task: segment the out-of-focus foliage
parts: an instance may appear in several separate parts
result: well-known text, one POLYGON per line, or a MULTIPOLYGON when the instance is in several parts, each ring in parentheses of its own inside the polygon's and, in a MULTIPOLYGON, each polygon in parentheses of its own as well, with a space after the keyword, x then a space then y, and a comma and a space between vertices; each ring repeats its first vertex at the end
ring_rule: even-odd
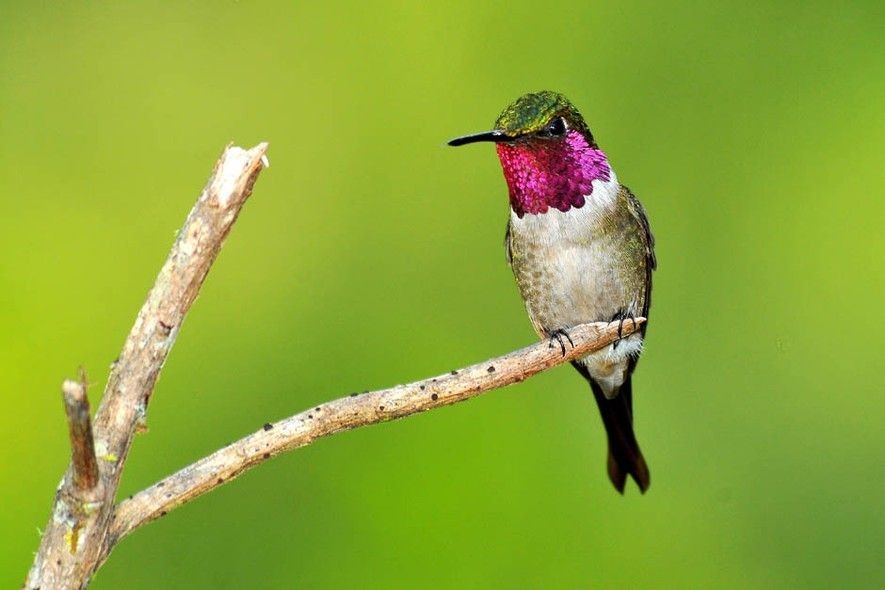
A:
POLYGON ((388 3, 359 8, 345 3, 227 2, 3 2, 0 6, 0 463, 0 587, 14 587, 23 580, 69 452, 58 386, 82 364, 91 375, 93 402, 178 228, 224 144, 271 141, 270 162, 181 333, 148 412, 150 432, 136 439, 120 492, 127 495, 264 423, 334 397, 431 375, 519 347, 534 339, 503 257, 506 190, 492 147, 445 148, 446 138, 487 128, 507 103, 524 92, 546 88, 564 91, 582 111, 623 181, 645 202, 657 238, 659 264, 647 348, 634 387, 637 431, 654 477, 649 494, 616 495, 604 474, 605 439, 588 387, 567 367, 463 405, 339 436, 280 458, 136 533, 120 545, 92 588, 722 587, 883 587, 883 259, 883 12, 877 2, 583 3, 388 3))

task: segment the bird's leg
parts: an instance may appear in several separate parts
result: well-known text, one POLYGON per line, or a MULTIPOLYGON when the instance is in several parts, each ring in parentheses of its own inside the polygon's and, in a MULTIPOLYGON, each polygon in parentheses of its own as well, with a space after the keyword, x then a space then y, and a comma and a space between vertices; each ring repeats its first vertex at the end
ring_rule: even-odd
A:
POLYGON ((563 356, 565 356, 566 350, 564 339, 568 342, 573 349, 574 347, 574 343, 565 329, 561 328, 550 333, 550 342, 548 347, 553 348, 553 342, 556 341, 560 347, 563 356))

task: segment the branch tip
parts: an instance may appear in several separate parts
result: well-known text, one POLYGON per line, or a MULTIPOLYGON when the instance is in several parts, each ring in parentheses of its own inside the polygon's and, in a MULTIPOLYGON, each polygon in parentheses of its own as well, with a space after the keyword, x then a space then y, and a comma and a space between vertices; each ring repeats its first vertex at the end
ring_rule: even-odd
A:
POLYGON ((69 431, 72 453, 72 478, 75 489, 81 492, 88 492, 95 488, 98 483, 98 467, 95 452, 85 374, 81 370, 81 381, 66 379, 62 385, 62 390, 69 431))
POLYGON ((234 203, 242 204, 240 199, 245 200, 251 192, 251 186, 260 171, 269 166, 266 154, 268 143, 263 142, 250 149, 245 149, 238 146, 230 145, 224 150, 216 166, 213 182, 215 199, 221 207, 225 208, 234 203))

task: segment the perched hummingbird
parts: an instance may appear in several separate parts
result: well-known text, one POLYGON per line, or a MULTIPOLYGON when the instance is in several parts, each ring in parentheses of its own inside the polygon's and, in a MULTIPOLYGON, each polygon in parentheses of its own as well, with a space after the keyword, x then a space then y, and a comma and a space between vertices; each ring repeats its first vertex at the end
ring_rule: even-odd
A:
MULTIPOLYGON (((593 321, 621 321, 638 316, 649 317, 651 277, 655 265, 654 242, 644 208, 628 188, 620 184, 604 153, 597 145, 585 121, 574 106, 562 94, 544 91, 523 95, 501 113, 493 130, 450 140, 449 145, 458 146, 478 142, 494 142, 509 190, 510 214, 505 240, 507 257, 534 328, 540 337, 556 339, 564 349, 570 326, 593 321)), ((645 323, 640 331, 571 363, 589 382, 607 432, 609 447, 607 465, 609 479, 622 494, 629 473, 644 493, 650 484, 650 473, 633 432, 631 375, 636 368, 646 329, 645 323)))

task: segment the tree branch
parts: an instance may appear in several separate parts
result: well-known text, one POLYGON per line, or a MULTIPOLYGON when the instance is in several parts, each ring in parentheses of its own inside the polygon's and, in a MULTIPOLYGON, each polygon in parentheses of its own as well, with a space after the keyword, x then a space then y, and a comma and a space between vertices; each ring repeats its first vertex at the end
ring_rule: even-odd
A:
MULTIPOLYGON (((166 478, 118 505, 114 515, 110 536, 112 543, 145 524, 237 477, 244 472, 283 452, 311 444, 314 440, 339 432, 411 415, 469 399, 486 392, 519 382, 544 370, 598 350, 618 339, 619 322, 580 325, 569 330, 569 335, 574 344, 564 352, 555 341, 543 341, 514 352, 440 376, 408 384, 338 399, 271 424, 221 449, 166 478)), ((638 318, 635 322, 623 324, 623 336, 629 335, 644 322, 644 318, 638 318)))
POLYGON ((85 374, 81 374, 80 381, 65 380, 62 387, 64 405, 69 426, 69 431, 72 450, 72 476, 74 487, 80 492, 90 492, 98 483, 98 467, 95 452, 89 409, 89 404, 86 392, 86 383, 85 374))
POLYGON ((93 489, 97 496, 87 501, 74 485, 71 468, 56 495, 51 517, 25 584, 27 589, 83 588, 114 545, 108 542, 108 531, 120 478, 135 432, 144 425, 147 407, 155 384, 184 319, 225 239, 251 192, 255 182, 266 161, 267 144, 263 143, 249 150, 230 146, 222 154, 206 186, 190 213, 135 322, 120 356, 113 366, 94 424, 95 450, 98 456, 98 483, 93 489))

